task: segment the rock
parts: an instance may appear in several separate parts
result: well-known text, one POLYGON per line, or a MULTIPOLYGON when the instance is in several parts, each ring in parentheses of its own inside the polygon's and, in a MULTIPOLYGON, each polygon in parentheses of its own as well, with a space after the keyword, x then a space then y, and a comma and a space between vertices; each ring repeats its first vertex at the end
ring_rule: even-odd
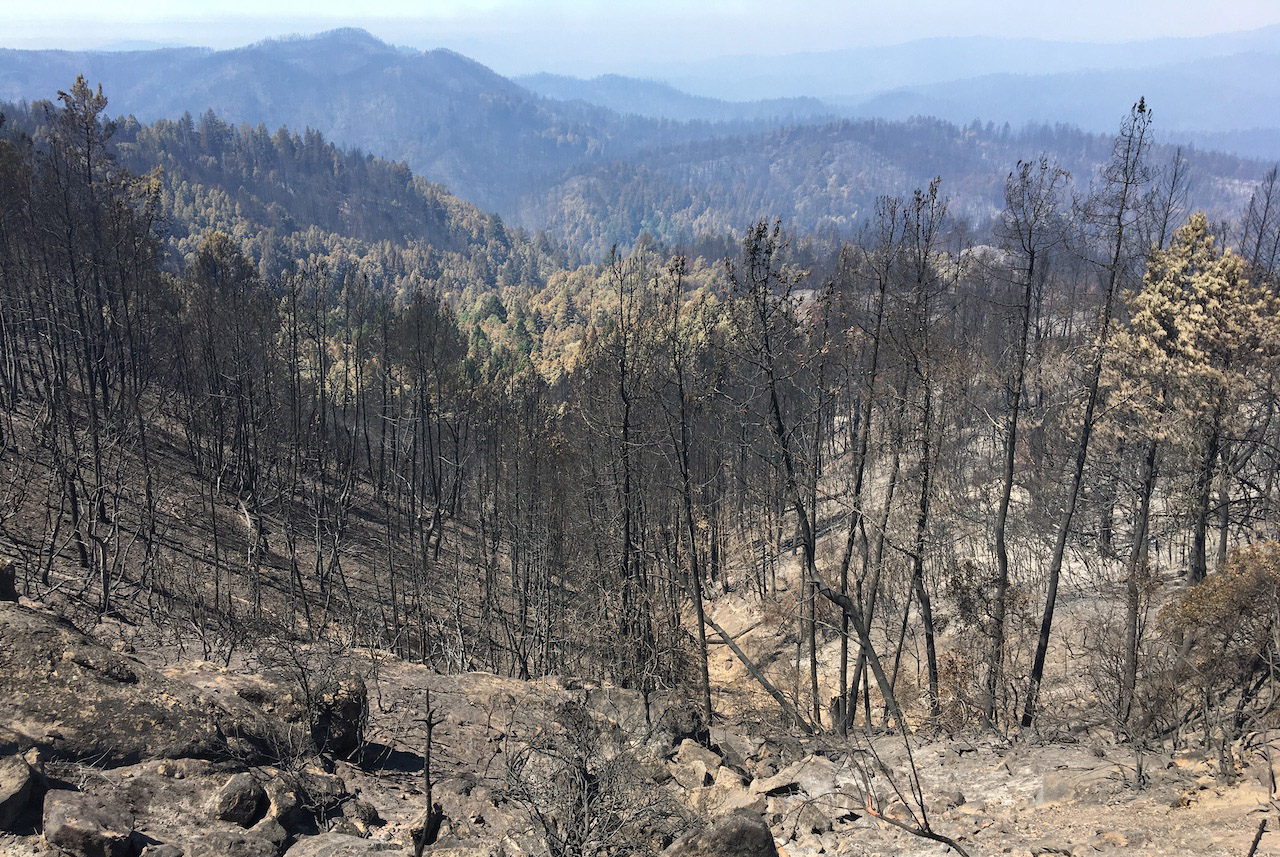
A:
POLYGON ((1120 786, 1120 774, 1113 764, 1094 768, 1056 770, 1044 774, 1042 785, 1037 796, 1037 803, 1051 803, 1090 800, 1097 800, 1115 791, 1120 786))
POLYGON ((778 857, 778 852, 771 831, 758 814, 739 812, 722 819, 707 830, 677 842, 663 852, 664 857, 778 857))
POLYGON ((1030 850, 1033 857, 1072 857, 1073 853, 1072 849, 1067 846, 1048 841, 1031 844, 1030 850))
POLYGON ((771 796, 786 796, 804 793, 814 797, 829 794, 835 789, 838 771, 835 764, 823 756, 808 756, 787 766, 771 777, 754 781, 750 788, 754 792, 771 796))
POLYGON ((380 816, 375 807, 364 801, 357 799, 351 799, 342 804, 343 817, 347 819, 352 823, 359 835, 367 837, 373 828, 382 826, 385 822, 380 816))
POLYGON ((672 763, 670 768, 673 778, 685 789, 690 791, 714 784, 714 780, 703 761, 694 760, 686 763, 672 763))
POLYGON ((339 758, 349 758, 363 745, 364 730, 368 716, 368 704, 367 691, 364 681, 358 676, 348 676, 331 683, 318 691, 311 715, 311 733, 313 742, 320 751, 330 753, 339 758))
POLYGON ((228 781, 213 797, 211 804, 211 810, 218 819, 231 822, 247 828, 252 826, 263 817, 267 810, 268 802, 265 791, 252 774, 246 772, 233 775, 228 781))
POLYGON ((299 775, 299 794, 301 805, 314 814, 323 817, 339 810, 349 795, 345 781, 339 776, 308 768, 299 775))
POLYGON ((278 853, 278 846, 269 840, 252 832, 209 831, 202 834, 187 847, 185 857, 275 857, 278 853))
POLYGON ((228 749, 224 734, 236 732, 235 724, 220 722, 227 714, 193 688, 169 679, 125 655, 113 652, 88 638, 70 624, 17 604, 0 601, 0 720, 7 728, 0 744, 6 752, 23 752, 32 747, 45 748, 51 758, 86 761, 109 768, 157 759, 225 757, 228 749))
POLYGON ((832 830, 832 820, 822 807, 810 801, 805 801, 787 818, 788 830, 797 838, 803 835, 822 834, 832 830))
POLYGON ((744 767, 749 759, 754 758, 763 743, 762 739, 745 737, 734 731, 729 730, 721 726, 710 729, 710 735, 713 745, 717 747, 725 760, 740 767, 744 767))
POLYGON ((0 558, 0 601, 16 603, 19 597, 16 587, 16 566, 13 561, 6 558, 0 558))
POLYGON ((329 821, 327 828, 327 832, 334 833, 338 833, 359 838, 365 838, 362 832, 351 819, 344 817, 337 817, 329 821))
POLYGON ((38 776, 24 758, 15 755, 0 758, 0 831, 10 831, 18 818, 29 806, 38 784, 38 776))
POLYGON ((75 857, 128 857, 134 850, 132 818, 120 808, 108 806, 99 799, 84 793, 61 790, 48 792, 45 800, 43 816, 44 837, 48 843, 75 857))
POLYGON ((1100 831, 1095 836, 1091 837, 1088 844, 1096 850, 1103 850, 1107 848, 1128 848, 1130 843, 1128 837, 1122 833, 1114 831, 1100 831))
POLYGON ((685 764, 695 761, 700 761, 708 772, 714 773, 723 763, 722 758, 715 752, 689 739, 685 739, 680 743, 673 760, 678 764, 685 764))
POLYGON ((729 766, 722 766, 717 770, 714 784, 694 791, 691 798, 691 804, 698 811, 713 819, 743 810, 761 814, 767 810, 767 799, 764 795, 753 793, 747 789, 742 779, 729 766))
POLYGON ((181 848, 175 845, 166 843, 156 843, 154 844, 149 844, 142 849, 140 857, 186 857, 185 851, 181 848))
POLYGON ((364 857, 364 855, 390 851, 401 851, 400 846, 386 841, 365 839, 339 833, 327 833, 316 836, 302 837, 285 853, 285 857, 364 857))
POLYGON ((269 802, 268 816, 279 823, 286 831, 295 832, 313 821, 302 808, 297 788, 282 778, 277 777, 270 780, 263 786, 269 802))
POLYGON ((267 817, 263 819, 252 828, 252 833, 261 838, 272 843, 279 850, 288 839, 288 833, 276 819, 267 817))
POLYGON ((696 739, 706 736, 707 732, 700 710, 694 705, 686 701, 674 698, 650 699, 650 729, 649 742, 661 748, 677 747, 684 739, 696 739))

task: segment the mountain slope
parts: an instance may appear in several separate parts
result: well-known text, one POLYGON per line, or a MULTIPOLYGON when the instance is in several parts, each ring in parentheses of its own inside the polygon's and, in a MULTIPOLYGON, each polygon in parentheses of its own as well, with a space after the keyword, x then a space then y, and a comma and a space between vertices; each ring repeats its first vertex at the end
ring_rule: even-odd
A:
POLYGON ((145 121, 213 111, 226 122, 317 129, 334 141, 408 163, 421 174, 487 209, 507 209, 516 196, 582 160, 619 155, 660 138, 668 142, 709 133, 707 128, 665 125, 648 120, 624 120, 601 108, 544 100, 475 62, 447 50, 421 52, 396 49, 359 30, 338 30, 311 38, 267 41, 227 52, 190 48, 137 52, 0 51, 0 101, 35 100, 67 87, 78 73, 104 86, 114 112, 130 113, 145 121))
POLYGON ((681 121, 700 121, 720 122, 774 120, 800 120, 830 117, 841 111, 812 97, 795 97, 736 102, 687 94, 661 81, 639 79, 610 74, 587 80, 563 75, 538 74, 514 78, 516 82, 541 95, 564 101, 580 101, 607 108, 623 115, 630 114, 681 121))
MULTIPOLYGON (((737 232, 759 217, 782 217, 795 229, 852 229, 882 194, 905 194, 941 175, 954 210, 983 223, 1000 204, 1003 178, 1018 160, 1046 155, 1064 163, 1083 183, 1109 151, 1111 130, 1136 96, 1116 73, 1084 72, 1053 78, 1002 76, 896 92, 864 109, 905 117, 935 113, 966 123, 861 121, 814 124, 750 119, 778 110, 823 110, 818 101, 788 100, 739 105, 689 96, 664 85, 613 77, 587 81, 539 78, 531 84, 577 100, 544 98, 454 52, 400 50, 359 31, 343 30, 303 39, 268 41, 230 52, 185 48, 130 53, 0 52, 0 97, 46 98, 84 69, 92 81, 103 81, 112 113, 129 112, 144 120, 169 116, 193 134, 205 123, 245 124, 267 160, 250 162, 246 176, 273 169, 270 127, 315 128, 329 140, 407 164, 419 176, 532 231, 545 228, 594 254, 629 245, 644 231, 673 242, 737 232), (1081 134, 1070 130, 1011 132, 969 121, 999 111, 995 103, 1058 123, 1063 114, 1097 125, 1102 135, 1081 134), (673 122, 633 114, 644 111, 734 120, 673 122), (632 111, 627 117, 583 97, 632 111)), ((1201 82, 1190 65, 1148 94, 1162 139, 1181 143, 1197 134, 1169 121, 1178 98, 1211 101, 1218 129, 1231 129, 1226 117, 1254 106, 1260 116, 1277 100, 1263 78, 1246 80, 1252 53, 1201 82), (1226 85, 1233 76, 1246 81, 1238 99, 1226 85)), ((1233 215, 1264 168, 1254 162, 1198 155, 1200 204, 1233 215)), ((397 240, 398 219, 418 202, 400 210, 380 195, 358 195, 342 204, 362 211, 359 229, 375 229, 369 240, 397 240)), ((1264 153, 1271 135, 1264 129, 1250 137, 1213 138, 1264 153)), ((328 234, 364 235, 333 218, 316 226, 328 234)), ((195 181, 239 195, 239 177, 195 181)), ((265 216, 259 220, 289 234, 295 226, 265 216)), ((273 199, 287 213, 295 208, 276 188, 273 199)))
MULTIPOLYGON (((1032 127, 1017 132, 978 124, 961 126, 935 119, 917 118, 906 121, 849 120, 651 150, 623 162, 584 168, 526 202, 519 214, 521 222, 542 224, 571 244, 599 255, 615 243, 627 244, 643 231, 676 242, 691 242, 708 235, 740 232, 759 219, 781 218, 785 226, 802 233, 830 231, 848 235, 870 216, 879 196, 907 196, 939 176, 952 212, 982 228, 1002 206, 1005 177, 1019 160, 1032 160, 1045 152, 1073 174, 1078 189, 1085 190, 1096 169, 1109 155, 1113 138, 1061 126, 1032 127)), ((1258 162, 1210 152, 1185 153, 1195 180, 1191 203, 1225 217, 1237 217, 1264 168, 1258 162)), ((1151 162, 1162 167, 1174 156, 1172 146, 1155 147, 1151 162)))

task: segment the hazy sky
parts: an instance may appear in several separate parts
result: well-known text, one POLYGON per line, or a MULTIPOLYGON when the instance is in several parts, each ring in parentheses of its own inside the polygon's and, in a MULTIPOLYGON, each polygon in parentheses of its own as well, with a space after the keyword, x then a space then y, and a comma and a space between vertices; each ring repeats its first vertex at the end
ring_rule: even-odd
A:
POLYGON ((537 70, 594 73, 683 58, 729 54, 775 54, 900 42, 927 36, 962 35, 1034 36, 1061 40, 1120 41, 1244 30, 1280 23, 1278 0, 1215 0, 1208 15, 1203 0, 847 0, 376 0, 182 0, 0 0, 0 47, 97 48, 117 42, 151 41, 231 47, 277 35, 315 32, 341 26, 359 26, 390 42, 422 48, 451 47, 508 74, 537 70))

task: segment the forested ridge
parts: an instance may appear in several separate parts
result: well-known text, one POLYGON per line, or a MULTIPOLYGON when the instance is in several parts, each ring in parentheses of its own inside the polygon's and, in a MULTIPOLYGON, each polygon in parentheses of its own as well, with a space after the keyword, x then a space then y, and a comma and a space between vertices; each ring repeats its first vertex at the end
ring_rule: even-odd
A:
POLYGON ((984 233, 952 214, 945 177, 876 201, 847 240, 799 235, 762 218, 719 258, 710 238, 689 256, 648 238, 593 265, 547 238, 516 231, 397 165, 333 147, 317 135, 229 127, 213 116, 147 125, 107 122, 107 98, 80 79, 53 104, 17 111, 0 131, 0 539, 21 591, 85 622, 104 615, 136 617, 208 659, 279 640, 340 641, 453 672, 484 671, 522 678, 573 674, 644 691, 675 689, 695 701, 705 726, 717 718, 707 667, 708 639, 729 646, 767 696, 772 721, 807 732, 876 728, 1054 732, 1054 705, 1085 690, 1124 740, 1155 743, 1193 728, 1226 755, 1243 732, 1273 722, 1280 559, 1277 537, 1280 186, 1273 168, 1231 219, 1209 218, 1189 206, 1187 158, 1151 144, 1152 113, 1139 101, 1089 179, 1042 157, 1000 165, 1002 205, 984 233), (766 616, 793 627, 797 658, 791 684, 752 659, 703 607, 729 591, 750 593, 766 616), (1097 602, 1068 667, 1055 619, 1063 599, 1097 602), (803 591, 778 586, 794 564, 803 591), (818 654, 836 642, 834 667, 818 654))
MULTIPOLYGON (((418 51, 396 48, 360 30, 337 30, 312 37, 268 40, 231 51, 184 48, 130 52, 0 51, 0 100, 45 99, 80 73, 104 83, 116 112, 149 123, 178 120, 189 111, 198 127, 209 110, 234 130, 248 124, 252 138, 262 125, 270 137, 283 125, 306 138, 309 127, 337 144, 408 164, 416 175, 443 184, 453 194, 532 233, 543 230, 598 263, 615 243, 627 250, 646 234, 695 256, 697 242, 736 235, 756 220, 778 218, 791 233, 851 239, 882 196, 903 196, 941 175, 953 218, 982 232, 1003 205, 1003 176, 1015 162, 1048 154, 1071 172, 1082 193, 1110 148, 1109 135, 1067 124, 1013 124, 989 121, 1000 113, 946 114, 964 121, 946 122, 897 105, 901 121, 832 119, 829 112, 813 109, 786 110, 767 102, 748 102, 738 118, 721 121, 663 119, 542 96, 474 61, 448 50, 418 51)), ((1197 207, 1227 219, 1243 208, 1264 164, 1245 158, 1192 147, 1160 117, 1167 106, 1156 100, 1157 159, 1164 163, 1181 142, 1192 173, 1188 186, 1197 207)), ((190 159, 190 131, 155 127, 145 144, 168 149, 166 157, 143 156, 129 167, 145 172, 157 161, 190 159)), ((1095 109, 1119 122, 1132 95, 1120 91, 1095 109)), ((901 61, 880 57, 879 65, 910 75, 901 61)), ((761 69, 739 69, 734 78, 759 80, 761 69)), ((823 74, 852 60, 847 56, 819 67, 823 74)), ((954 68, 933 53, 921 63, 954 68)), ((121 123, 121 141, 133 134, 127 121, 121 123)), ((280 201, 294 217, 311 215, 280 201)), ((260 140, 244 150, 264 152, 260 140)), ((1230 103, 1251 102, 1245 93, 1230 103)))

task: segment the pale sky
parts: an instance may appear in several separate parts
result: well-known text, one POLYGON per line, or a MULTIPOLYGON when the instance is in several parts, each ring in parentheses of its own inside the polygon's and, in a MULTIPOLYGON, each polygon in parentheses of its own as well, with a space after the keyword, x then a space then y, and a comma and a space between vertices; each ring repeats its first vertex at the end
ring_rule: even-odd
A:
POLYGON ((308 34, 341 26, 361 26, 386 41, 418 48, 450 47, 508 74, 540 70, 598 73, 648 63, 731 54, 777 54, 895 43, 929 36, 984 35, 1109 42, 1246 30, 1280 23, 1279 0, 1217 0, 1207 7, 1203 0, 809 0, 455 0, 189 0, 0 0, 0 47, 84 49, 124 42, 171 42, 227 48, 290 33, 308 34))

